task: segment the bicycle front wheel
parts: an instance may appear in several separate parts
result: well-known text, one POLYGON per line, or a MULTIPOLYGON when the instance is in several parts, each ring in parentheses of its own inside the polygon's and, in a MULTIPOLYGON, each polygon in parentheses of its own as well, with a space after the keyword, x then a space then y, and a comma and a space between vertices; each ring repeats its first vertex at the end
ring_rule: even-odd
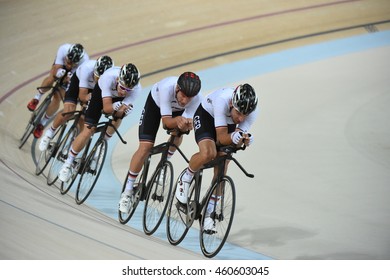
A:
MULTIPOLYGON (((131 205, 128 213, 121 212, 118 208, 118 215, 119 221, 121 224, 125 224, 131 219, 134 214, 136 210, 142 195, 142 193, 144 190, 143 186, 145 185, 146 178, 144 179, 145 176, 144 171, 144 167, 143 167, 136 179, 133 185, 133 201, 131 205)), ((126 187, 128 175, 128 173, 126 173, 125 179, 122 188, 122 193, 124 192, 126 187)))
POLYGON ((21 149, 28 139, 33 132, 34 130, 41 120, 51 100, 50 98, 46 97, 42 104, 33 112, 31 116, 23 134, 21 138, 20 137, 19 149, 21 149))
POLYGON ((87 158, 83 169, 81 175, 76 192, 75 200, 77 204, 82 204, 88 197, 91 193, 100 175, 105 159, 107 151, 107 142, 105 139, 98 141, 92 149, 87 158))
POLYGON ((143 218, 143 227, 145 234, 150 235, 154 233, 157 230, 163 219, 168 205, 170 193, 171 193, 173 182, 173 166, 171 162, 165 161, 162 166, 157 169, 152 177, 146 198, 144 209, 143 218))
POLYGON ((21 149, 28 139, 32 133, 35 128, 35 127, 31 120, 28 123, 22 136, 20 139, 20 142, 18 148, 21 149))
POLYGON ((229 234, 233 220, 234 215, 236 198, 234 182, 229 176, 224 176, 219 184, 216 183, 207 194, 206 202, 202 211, 202 216, 200 222, 200 244, 202 253, 207 257, 211 258, 218 254, 222 248, 229 234), (208 224, 206 229, 205 220, 212 221, 213 225, 208 224))
POLYGON ((190 186, 189 191, 190 195, 189 195, 187 204, 183 204, 178 201, 175 196, 176 188, 178 181, 172 189, 171 195, 167 212, 167 236, 168 240, 172 245, 176 245, 180 244, 185 237, 194 220, 195 215, 196 211, 195 190, 196 181, 197 180, 193 179, 190 186))
POLYGON ((51 160, 55 155, 60 142, 66 128, 66 124, 62 124, 57 130, 54 136, 50 142, 46 150, 40 153, 36 166, 35 175, 40 175, 45 169, 49 164, 51 160))
POLYGON ((66 160, 72 143, 78 133, 78 131, 76 127, 71 127, 65 135, 60 144, 57 150, 57 152, 52 161, 50 167, 47 177, 47 185, 51 185, 55 183, 58 177, 59 172, 63 164, 66 160))

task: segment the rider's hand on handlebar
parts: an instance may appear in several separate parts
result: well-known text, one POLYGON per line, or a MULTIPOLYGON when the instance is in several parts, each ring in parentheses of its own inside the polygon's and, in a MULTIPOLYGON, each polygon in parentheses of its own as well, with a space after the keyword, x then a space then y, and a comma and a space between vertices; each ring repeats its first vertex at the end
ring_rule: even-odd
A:
POLYGON ((122 102, 120 101, 116 101, 118 102, 114 102, 112 105, 114 111, 118 111, 121 107, 122 106, 122 102))
POLYGON ((65 69, 61 68, 59 69, 58 69, 56 73, 56 77, 60 79, 61 78, 65 75, 66 71, 65 69))
POLYGON ((237 145, 237 143, 238 145, 243 138, 243 134, 242 131, 233 131, 235 132, 231 133, 231 139, 233 143, 237 145))
POLYGON ((126 104, 122 104, 125 105, 124 113, 126 116, 130 114, 132 112, 133 108, 134 107, 130 104, 128 105, 126 104))
POLYGON ((118 118, 123 118, 131 113, 133 109, 133 105, 131 104, 126 104, 120 101, 113 103, 113 110, 114 108, 113 116, 117 117, 118 118))
POLYGON ((178 119, 178 127, 180 130, 181 131, 189 131, 193 129, 193 123, 191 118, 178 117, 181 119, 178 119))
POLYGON ((253 135, 249 133, 244 133, 243 136, 243 142, 245 146, 249 146, 253 143, 254 139, 253 135))
POLYGON ((241 131, 236 131, 231 134, 231 136, 232 142, 237 145, 240 146, 242 145, 249 146, 253 143, 254 138, 253 138, 252 134, 241 131))

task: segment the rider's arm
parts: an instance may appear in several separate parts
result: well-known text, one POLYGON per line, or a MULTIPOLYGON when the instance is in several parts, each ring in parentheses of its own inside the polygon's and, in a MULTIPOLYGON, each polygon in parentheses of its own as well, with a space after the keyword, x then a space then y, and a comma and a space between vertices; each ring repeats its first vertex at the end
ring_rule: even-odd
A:
POLYGON ((80 101, 84 104, 86 104, 90 98, 89 91, 89 89, 87 88, 80 87, 79 90, 79 97, 80 101))
POLYGON ((227 126, 222 126, 224 127, 220 127, 216 128, 216 139, 217 139, 216 143, 219 145, 226 146, 224 145, 229 145, 233 144, 231 137, 231 134, 228 133, 228 129, 227 126))
MULTIPOLYGON (((55 64, 53 64, 51 69, 50 72, 50 76, 52 77, 53 81, 59 78, 62 78, 57 76, 59 75, 57 74, 59 69, 63 69, 63 65, 55 64)), ((65 72, 64 73, 65 75, 65 72)))
POLYGON ((174 118, 171 116, 163 116, 162 119, 162 123, 164 128, 167 129, 171 129, 178 128, 183 131, 191 130, 192 128, 192 119, 187 118, 180 116, 174 117, 174 118))
POLYGON ((114 111, 112 103, 112 98, 110 97, 103 97, 103 112, 107 114, 112 114, 114 111))

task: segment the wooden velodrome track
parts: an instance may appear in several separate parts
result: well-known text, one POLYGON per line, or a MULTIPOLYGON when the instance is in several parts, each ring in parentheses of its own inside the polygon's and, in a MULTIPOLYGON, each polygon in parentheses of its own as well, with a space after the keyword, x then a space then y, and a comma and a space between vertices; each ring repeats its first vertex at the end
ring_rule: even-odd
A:
MULTIPOLYGON (((390 2, 386 0, 305 0, 285 1, 281 0, 213 1, 133 1, 119 0, 110 2, 100 0, 88 1, 26 1, 0 0, 0 72, 1 164, 0 203, 0 259, 195 259, 203 256, 182 248, 170 246, 168 242, 152 237, 146 237, 143 233, 126 226, 86 205, 77 206, 70 196, 61 196, 57 189, 46 185, 44 177, 34 175, 34 160, 31 156, 31 138, 22 150, 18 150, 17 145, 29 115, 26 105, 50 67, 58 46, 66 42, 81 42, 93 59, 102 54, 113 56, 116 66, 133 61, 143 73, 142 86, 147 87, 165 76, 178 75, 185 70, 198 71, 232 62, 315 43, 377 31, 390 29, 390 2)), ((318 259, 390 259, 390 235, 378 240, 377 248, 355 247, 342 232, 326 239, 315 239, 311 231, 297 230, 290 226, 300 221, 279 216, 275 221, 269 221, 278 214, 276 209, 259 207, 260 213, 252 213, 252 218, 245 216, 246 212, 237 214, 230 241, 236 244, 277 259, 313 258, 318 259), (256 229, 257 221, 250 224, 259 214, 265 221, 256 229), (260 238, 262 234, 269 235, 269 240, 260 238)), ((252 181, 244 179, 245 184, 252 184, 251 191, 242 191, 237 205, 238 209, 245 209, 247 204, 262 205, 262 189, 252 181)), ((115 149, 112 164, 119 177, 127 167, 128 160, 135 148, 135 144, 115 149)), ((304 194, 291 197, 292 205, 305 203, 304 194)), ((258 131, 256 142, 260 147, 262 141, 273 141, 258 131)), ((126 134, 127 140, 138 138, 134 127, 126 134)), ((268 197, 280 206, 280 197, 268 197)), ((252 168, 258 179, 263 171, 252 168)), ((388 219, 383 233, 390 233, 388 219)), ((369 235, 377 230, 374 225, 367 231, 369 235)), ((236 177, 238 189, 242 188, 239 183, 242 174, 236 177)), ((315 230, 321 232, 322 228, 320 222, 315 230)), ((253 147, 254 154, 262 155, 253 147)), ((267 206, 273 206, 272 201, 268 201, 267 206)), ((230 78, 235 81, 234 71, 230 78)), ((239 159, 246 159, 243 153, 239 159)), ((262 114, 257 122, 262 122, 262 114)))

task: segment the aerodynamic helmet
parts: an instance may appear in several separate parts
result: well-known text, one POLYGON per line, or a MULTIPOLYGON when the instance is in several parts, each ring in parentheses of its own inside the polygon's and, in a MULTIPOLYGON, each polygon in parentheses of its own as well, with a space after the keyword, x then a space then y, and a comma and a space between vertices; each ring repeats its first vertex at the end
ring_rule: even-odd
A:
POLYGON ((77 63, 83 58, 84 54, 84 47, 80 44, 72 44, 69 49, 67 55, 67 57, 71 62, 76 63, 77 63))
POLYGON ((180 89, 187 97, 191 97, 196 96, 199 92, 201 88, 201 81, 199 77, 199 76, 192 72, 185 72, 179 76, 177 83, 180 89))
POLYGON ((113 66, 113 62, 111 58, 111 57, 104 55, 102 56, 100 56, 97 60, 94 67, 94 74, 96 77, 100 77, 105 71, 113 66))
POLYGON ((119 82, 124 86, 129 88, 133 88, 139 81, 141 77, 141 75, 137 68, 134 64, 130 63, 123 65, 120 70, 119 78, 119 82))
POLYGON ((244 85, 240 85, 234 90, 232 98, 232 103, 234 108, 238 111, 245 115, 249 114, 255 110, 258 102, 258 99, 254 90, 249 84, 242 84, 244 85))

